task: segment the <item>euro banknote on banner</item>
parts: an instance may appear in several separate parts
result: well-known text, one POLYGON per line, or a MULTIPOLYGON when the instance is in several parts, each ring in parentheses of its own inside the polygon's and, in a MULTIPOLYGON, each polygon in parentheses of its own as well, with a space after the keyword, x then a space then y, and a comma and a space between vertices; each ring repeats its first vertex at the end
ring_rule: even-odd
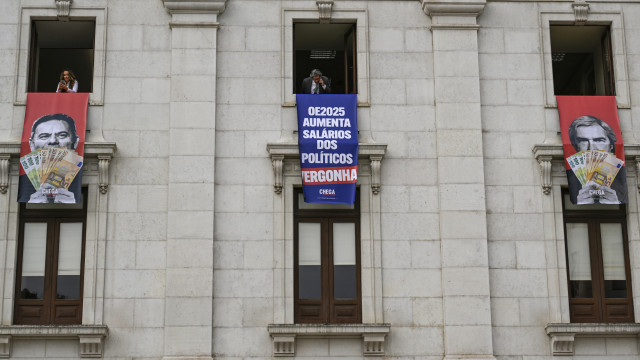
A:
POLYGON ((68 189, 71 183, 82 167, 83 161, 83 157, 79 155, 74 151, 63 148, 50 148, 48 149, 40 149, 27 154, 21 157, 20 162, 30 181, 36 190, 40 189, 41 185, 48 183, 52 185, 56 188, 61 188, 68 189))
POLYGON ((583 187, 590 183, 595 185, 596 189, 602 186, 610 187, 618 173, 624 164, 624 161, 617 158, 613 153, 597 150, 587 150, 578 152, 566 158, 567 163, 582 185, 583 187))

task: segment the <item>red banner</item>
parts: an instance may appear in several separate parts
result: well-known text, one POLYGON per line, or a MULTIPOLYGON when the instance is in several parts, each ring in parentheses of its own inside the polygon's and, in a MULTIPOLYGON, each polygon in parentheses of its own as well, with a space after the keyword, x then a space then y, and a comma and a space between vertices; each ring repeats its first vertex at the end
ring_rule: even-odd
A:
POLYGON ((567 176, 572 204, 579 204, 618 204, 627 202, 626 171, 624 164, 624 149, 617 111, 615 96, 557 96, 558 108, 567 176))
POLYGON ((20 176, 18 196, 18 202, 41 203, 81 203, 81 170, 83 162, 86 127, 86 119, 89 93, 28 93, 25 117, 21 142, 20 163, 20 176))

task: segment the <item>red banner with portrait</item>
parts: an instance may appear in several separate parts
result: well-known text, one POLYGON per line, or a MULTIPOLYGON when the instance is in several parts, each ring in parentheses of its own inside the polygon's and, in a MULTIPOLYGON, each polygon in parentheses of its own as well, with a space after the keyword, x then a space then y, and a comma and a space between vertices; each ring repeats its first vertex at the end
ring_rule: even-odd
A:
POLYGON ((81 203, 81 179, 86 128, 86 118, 88 106, 88 93, 28 93, 26 110, 21 141, 18 201, 33 203, 81 203))
POLYGON ((566 170, 571 200, 573 204, 626 204, 628 197, 626 182, 626 172, 623 141, 619 123, 615 96, 557 96, 558 107, 566 170))

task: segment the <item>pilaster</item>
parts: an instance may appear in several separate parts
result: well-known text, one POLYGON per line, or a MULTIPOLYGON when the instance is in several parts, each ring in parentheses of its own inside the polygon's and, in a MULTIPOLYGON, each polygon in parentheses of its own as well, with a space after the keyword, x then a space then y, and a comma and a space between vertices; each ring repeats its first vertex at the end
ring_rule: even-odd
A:
POLYGON ((216 73, 216 52, 218 17, 225 9, 226 0, 162 0, 171 17, 171 69, 169 149, 168 209, 167 226, 167 251, 164 359, 210 359, 214 351, 212 342, 213 320, 213 245, 214 223, 214 185, 216 73), (188 254, 205 254, 195 261, 188 254))
POLYGON ((484 175, 472 176, 461 172, 441 171, 445 168, 462 168, 463 161, 473 158, 482 170, 484 157, 483 150, 478 52, 477 19, 484 9, 485 1, 430 1, 422 0, 423 10, 430 16, 433 46, 437 140, 441 246, 442 250, 442 283, 444 311, 444 359, 493 359, 486 214, 484 175))

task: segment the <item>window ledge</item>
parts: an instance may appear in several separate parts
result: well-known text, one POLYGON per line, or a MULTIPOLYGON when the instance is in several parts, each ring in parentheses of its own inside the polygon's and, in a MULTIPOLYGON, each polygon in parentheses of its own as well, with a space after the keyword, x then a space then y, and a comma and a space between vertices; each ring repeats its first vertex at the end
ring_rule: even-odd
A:
MULTIPOLYGON (((267 150, 271 156, 274 173, 274 192, 281 195, 283 186, 283 163, 285 159, 290 159, 299 160, 299 148, 298 143, 293 143, 282 142, 278 143, 271 143, 267 144, 267 150)), ((359 145, 359 159, 369 160, 371 172, 371 190, 374 195, 378 195, 381 189, 381 168, 382 160, 386 153, 387 144, 375 143, 361 143, 359 145)))
POLYGON ((363 337, 363 355, 368 356, 385 356, 384 347, 385 339, 390 330, 390 324, 270 324, 268 327, 269 334, 273 339, 273 356, 295 356, 295 341, 296 337, 345 337, 349 338, 358 337, 363 337))
POLYGON ((552 354, 556 356, 566 355, 567 356, 574 356, 574 351, 573 347, 575 337, 592 337, 596 336, 605 337, 628 337, 640 335, 640 323, 551 323, 546 326, 546 332, 551 338, 552 354))
MULTIPOLYGON (((106 195, 109 185, 109 171, 111 159, 113 158, 117 149, 116 143, 112 142, 87 142, 84 146, 84 157, 87 159, 97 159, 97 168, 99 187, 101 193, 106 195)), ((10 158, 20 159, 20 142, 0 142, 0 193, 6 194, 9 186, 10 158)))
POLYGON ((81 358, 98 358, 102 357, 103 351, 103 341, 108 335, 108 327, 104 325, 0 325, 0 358, 9 358, 11 354, 11 342, 12 338, 44 339, 79 338, 79 354, 81 358))
MULTIPOLYGON (((535 158, 539 162, 542 178, 542 187, 544 194, 549 195, 552 187, 552 161, 564 161, 563 144, 535 144, 532 150, 535 158)), ((626 165, 628 167, 636 165, 636 180, 638 184, 638 190, 640 191, 640 162, 640 144, 625 144, 624 146, 626 165)))

